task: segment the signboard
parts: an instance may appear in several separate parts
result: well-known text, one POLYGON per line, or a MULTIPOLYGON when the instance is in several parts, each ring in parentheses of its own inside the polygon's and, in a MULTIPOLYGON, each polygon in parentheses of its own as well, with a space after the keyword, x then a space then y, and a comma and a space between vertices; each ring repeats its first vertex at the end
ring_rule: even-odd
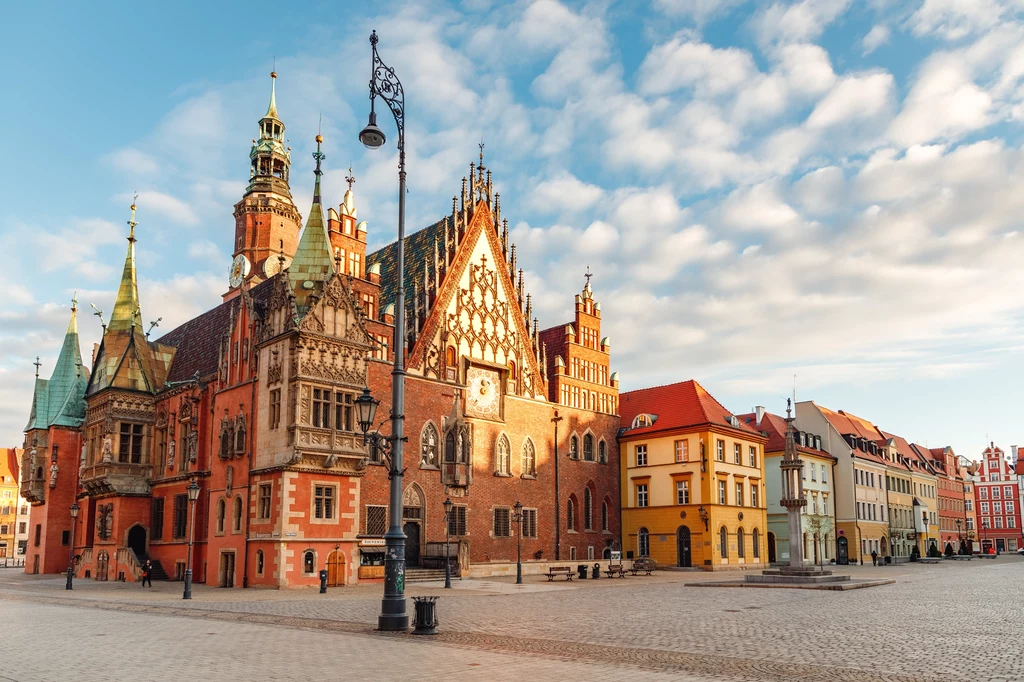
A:
POLYGON ((386 545, 386 541, 382 538, 377 539, 373 538, 361 540, 359 544, 363 547, 383 547, 386 545))

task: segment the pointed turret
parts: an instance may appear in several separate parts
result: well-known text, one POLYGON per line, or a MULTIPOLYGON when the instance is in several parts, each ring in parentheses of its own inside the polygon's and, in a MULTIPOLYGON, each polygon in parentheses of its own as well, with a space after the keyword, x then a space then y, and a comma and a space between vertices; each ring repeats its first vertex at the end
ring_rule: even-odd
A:
POLYGON ((121 279, 112 314, 107 329, 112 330, 127 331, 137 326, 141 328, 141 310, 138 292, 135 261, 135 240, 134 232, 136 225, 135 217, 136 203, 131 204, 131 217, 129 221, 130 231, 128 238, 129 243, 121 279))
POLYGON ((334 256, 321 203, 321 163, 325 157, 321 150, 322 136, 316 135, 317 149, 313 156, 316 161, 313 201, 305 228, 301 235, 294 259, 289 269, 289 279, 295 295, 298 312, 302 317, 308 309, 310 294, 316 295, 322 290, 323 284, 335 275, 334 256))
POLYGON ((264 119, 268 119, 279 120, 276 105, 276 79, 277 75, 275 71, 271 71, 272 86, 270 100, 267 112, 264 117, 264 119))
POLYGON ((79 427, 84 419, 86 410, 85 395, 88 378, 87 371, 83 365, 80 350, 77 323, 77 296, 73 301, 70 319, 63 344, 50 379, 44 380, 37 377, 30 418, 25 430, 45 429, 53 425, 79 427))

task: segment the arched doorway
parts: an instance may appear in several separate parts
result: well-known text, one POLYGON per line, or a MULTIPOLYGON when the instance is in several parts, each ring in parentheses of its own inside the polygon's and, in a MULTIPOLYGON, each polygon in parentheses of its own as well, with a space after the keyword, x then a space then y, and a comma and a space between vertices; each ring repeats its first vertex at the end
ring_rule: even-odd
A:
POLYGON ((329 555, 327 560, 328 582, 328 586, 333 587, 345 585, 346 561, 345 555, 339 550, 334 550, 329 555))
POLYGON ((96 563, 96 580, 101 581, 108 581, 108 570, 109 556, 106 550, 98 552, 96 563))
POLYGON ((136 524, 129 529, 127 536, 127 545, 135 554, 138 559, 144 562, 147 556, 147 543, 146 545, 147 534, 146 530, 143 526, 136 524))
POLYGON ((880 553, 883 557, 888 555, 888 544, 887 539, 883 536, 880 540, 880 553))
POLYGON ((848 540, 846 537, 839 537, 837 541, 837 565, 849 565, 848 540))
POLYGON ((415 567, 419 566, 423 533, 422 525, 425 518, 425 500, 422 489, 414 483, 407 487, 403 495, 403 531, 406 536, 406 566, 415 567))
POLYGON ((690 568, 692 565, 691 540, 689 528, 684 525, 677 528, 677 566, 690 568))
POLYGON ((776 535, 772 532, 767 533, 768 555, 768 559, 769 563, 775 563, 777 559, 776 550, 776 535))

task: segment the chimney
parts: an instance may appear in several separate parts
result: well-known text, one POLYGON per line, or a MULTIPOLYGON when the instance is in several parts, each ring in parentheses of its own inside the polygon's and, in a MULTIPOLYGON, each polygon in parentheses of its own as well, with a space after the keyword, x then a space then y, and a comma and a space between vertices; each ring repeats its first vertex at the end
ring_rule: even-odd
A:
POLYGON ((761 406, 755 406, 754 410, 756 417, 755 421, 755 425, 759 427, 762 421, 763 417, 765 413, 765 407, 761 406))

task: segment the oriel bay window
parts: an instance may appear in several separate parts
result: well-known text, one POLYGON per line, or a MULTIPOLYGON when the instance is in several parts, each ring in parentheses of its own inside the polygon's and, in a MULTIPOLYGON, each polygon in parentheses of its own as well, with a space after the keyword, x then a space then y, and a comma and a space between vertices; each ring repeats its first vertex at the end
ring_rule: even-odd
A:
POLYGON ((137 464, 141 463, 142 459, 143 425, 123 422, 120 425, 119 451, 118 458, 119 462, 137 464))
POLYGON ((353 412, 354 394, 349 392, 334 391, 326 388, 314 388, 312 392, 312 406, 311 421, 312 427, 350 432, 354 432, 353 412))

